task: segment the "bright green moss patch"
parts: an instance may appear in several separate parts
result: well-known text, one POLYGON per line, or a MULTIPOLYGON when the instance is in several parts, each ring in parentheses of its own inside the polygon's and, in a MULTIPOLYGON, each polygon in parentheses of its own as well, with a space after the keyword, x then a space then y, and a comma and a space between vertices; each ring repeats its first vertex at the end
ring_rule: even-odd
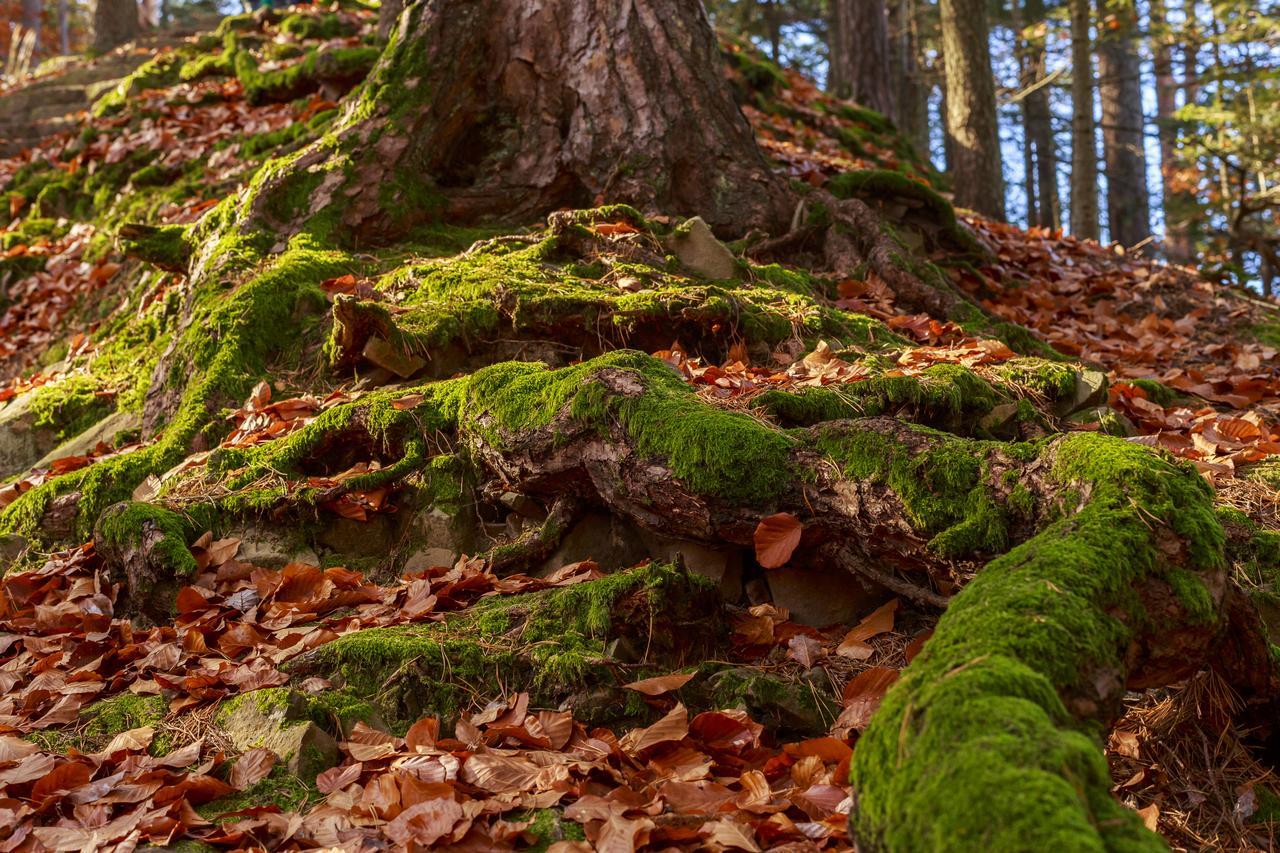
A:
MULTIPOLYGON (((273 768, 268 776, 246 790, 233 793, 198 807, 196 811, 199 815, 208 819, 217 819, 245 809, 264 806, 277 806, 282 813, 293 813, 305 810, 306 804, 318 802, 323 797, 313 783, 309 783, 289 772, 284 765, 280 764, 273 768)), ((237 819, 228 816, 227 820, 237 819)))
MULTIPOLYGON (((114 697, 93 702, 80 710, 77 724, 71 729, 50 729, 34 732, 28 736, 47 750, 65 753, 73 748, 85 753, 98 752, 106 748, 114 737, 126 731, 150 726, 155 728, 168 714, 167 702, 160 696, 141 696, 123 692, 114 697)), ((162 732, 153 737, 149 751, 153 755, 163 755, 172 747, 171 739, 162 732)))
POLYGON ((950 604, 931 639, 892 690, 856 749, 851 774, 859 798, 853 824, 861 844, 882 849, 983 849, 1162 850, 1163 842, 1111 797, 1107 764, 1090 727, 1074 718, 1058 694, 1092 672, 1124 672, 1123 657, 1134 634, 1150 623, 1134 590, 1153 571, 1165 577, 1194 620, 1207 616, 1204 585, 1194 571, 1222 565, 1222 531, 1214 517, 1211 492, 1196 472, 1175 465, 1146 448, 1084 432, 1059 442, 1052 473, 1061 484, 1085 488, 1086 503, 1030 540, 988 564, 950 604), (1155 524, 1169 525, 1187 547, 1188 566, 1165 566, 1155 524))
POLYGON ((604 429, 613 421, 620 425, 643 454, 664 459, 674 474, 696 493, 764 506, 781 494, 793 478, 787 464, 794 439, 746 415, 718 409, 699 401, 691 388, 665 364, 639 352, 621 350, 578 365, 551 372, 539 365, 509 362, 476 371, 467 384, 465 413, 469 428, 480 430, 501 446, 502 436, 547 426, 560 412, 567 411, 574 420, 604 429), (603 370, 619 371, 623 384, 634 386, 635 394, 612 393, 594 375, 603 370))
POLYGON ((37 389, 32 398, 31 407, 34 417, 34 426, 51 430, 59 442, 72 438, 92 426, 108 414, 114 408, 109 395, 100 395, 101 388, 91 376, 79 374, 70 376, 59 382, 46 384, 37 389))

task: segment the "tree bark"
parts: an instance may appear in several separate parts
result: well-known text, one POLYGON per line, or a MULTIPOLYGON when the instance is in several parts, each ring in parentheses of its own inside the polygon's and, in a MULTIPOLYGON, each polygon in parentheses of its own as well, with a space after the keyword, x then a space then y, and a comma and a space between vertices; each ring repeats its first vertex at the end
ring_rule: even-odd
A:
POLYGON ((1110 239, 1126 246, 1135 246, 1150 237, 1149 191, 1146 178, 1146 159, 1143 134, 1144 122, 1141 98, 1140 60, 1137 50, 1137 11, 1134 0, 1099 0, 1100 35, 1098 45, 1099 67, 1099 86, 1102 108, 1103 147, 1107 181, 1107 214, 1110 239))
POLYGON ((1091 10, 1089 0, 1070 0, 1072 75, 1072 166, 1070 186, 1070 229, 1075 236, 1088 239, 1099 239, 1098 185, 1096 131, 1094 112, 1094 80, 1090 30, 1091 22, 1091 10))
POLYGON ((833 79, 837 82, 834 91, 839 97, 852 99, 861 105, 880 112, 897 124, 900 120, 896 91, 893 83, 888 18, 884 0, 832 0, 833 79))
POLYGON ((550 0, 534 11, 522 0, 438 0, 413 4, 402 15, 397 35, 353 99, 368 109, 349 110, 332 143, 316 147, 254 200, 253 220, 277 230, 289 230, 280 214, 289 179, 307 168, 332 168, 332 157, 351 158, 342 172, 330 171, 305 213, 330 208, 353 243, 377 243, 406 232, 416 224, 442 217, 456 223, 496 218, 526 222, 558 208, 618 201, 671 214, 700 215, 720 233, 777 227, 792 215, 788 192, 767 165, 722 73, 717 42, 701 5, 675 0, 636 0, 626 3, 550 0))
POLYGON ((1173 53, 1165 0, 1151 0, 1149 8, 1152 50, 1156 92, 1157 126, 1160 144, 1162 187, 1162 205, 1165 234, 1164 247, 1167 258, 1173 262, 1186 263, 1192 259, 1188 221, 1194 212, 1194 202, 1180 186, 1178 174, 1181 164, 1176 145, 1178 132, 1174 115, 1177 109, 1177 83, 1174 73, 1173 53))
MULTIPOLYGON (((1037 216, 1029 223, 1052 229, 1061 228, 1061 213, 1057 182, 1057 159, 1047 86, 1040 85, 1024 97, 1024 118, 1028 144, 1032 151, 1035 173, 1037 216)), ((1048 25, 1043 0, 1026 0, 1023 25, 1026 36, 1026 60, 1022 85, 1026 87, 1041 84, 1047 73, 1045 44, 1048 25)))
POLYGON ((65 55, 70 53, 70 33, 68 0, 58 0, 58 19, 57 23, 58 27, 60 53, 65 55))
POLYGON ((22 10, 21 21, 22 27, 34 34, 34 41, 31 53, 33 57, 38 55, 41 47, 40 40, 42 25, 42 16, 43 4, 42 0, 22 0, 22 10))
POLYGON ((1004 194, 993 79, 991 67, 985 4, 982 0, 940 0, 943 49, 946 80, 946 134, 952 140, 948 164, 954 180, 956 203, 993 218, 1003 219, 1005 214, 1004 194))
POLYGON ((106 52, 137 37, 140 32, 136 0, 96 0, 92 23, 91 49, 99 53, 106 52))
POLYGON ((929 149, 928 126, 928 93, 919 59, 917 9, 914 0, 889 0, 889 28, 892 63, 892 82, 896 85, 897 121, 899 129, 920 153, 927 155, 929 149))

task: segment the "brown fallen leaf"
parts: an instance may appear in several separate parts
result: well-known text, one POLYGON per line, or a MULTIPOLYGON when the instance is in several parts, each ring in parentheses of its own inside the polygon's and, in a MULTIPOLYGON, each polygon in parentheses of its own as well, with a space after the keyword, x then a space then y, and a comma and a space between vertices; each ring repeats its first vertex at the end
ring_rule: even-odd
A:
POLYGON ((658 696, 678 689, 682 687, 695 677, 695 673, 674 673, 667 675, 653 677, 636 681, 623 685, 624 688, 636 691, 649 696, 658 696))
POLYGON ((867 644, 867 640, 882 633, 892 631, 894 623, 894 615, 899 603, 897 598, 890 600, 867 616, 845 636, 837 648, 838 655, 858 660, 867 660, 874 651, 873 647, 867 644))
POLYGON ((755 531, 753 538, 757 561, 763 568, 770 569, 779 568, 787 563, 801 540, 803 525, 796 517, 788 513, 778 513, 761 519, 755 531))
POLYGON ((277 756, 271 750, 259 747, 246 752, 237 759, 230 772, 228 782, 237 790, 245 790, 269 775, 277 760, 277 756))

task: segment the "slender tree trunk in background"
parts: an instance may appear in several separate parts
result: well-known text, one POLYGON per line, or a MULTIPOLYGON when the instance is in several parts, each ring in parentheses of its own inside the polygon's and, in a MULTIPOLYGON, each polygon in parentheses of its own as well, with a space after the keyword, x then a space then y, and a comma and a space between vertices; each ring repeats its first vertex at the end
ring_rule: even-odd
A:
POLYGON ((91 49, 99 53, 106 52, 137 37, 140 32, 136 0, 96 0, 94 8, 92 24, 91 49))
MULTIPOLYGON (((1048 86, 1041 86, 1024 98, 1026 130, 1034 155, 1038 196, 1038 217, 1031 222, 1050 229, 1061 228, 1061 208, 1057 183, 1057 154, 1052 125, 1048 86)), ((1047 22, 1043 0, 1026 0, 1024 28, 1027 33, 1027 77, 1022 85, 1035 85, 1043 81, 1047 72, 1046 50, 1047 22)))
POLYGON ((1179 172, 1183 166, 1178 155, 1176 143, 1178 132, 1174 115, 1177 109, 1177 94, 1178 84, 1175 77, 1172 44, 1168 27, 1165 0, 1151 0, 1149 8, 1152 52, 1155 77, 1158 133, 1160 142, 1162 187, 1162 205, 1165 227, 1164 249, 1169 260, 1178 263, 1188 263, 1192 257, 1188 226, 1195 209, 1194 201, 1182 187, 1179 172))
POLYGON ((953 144, 948 164, 953 177, 955 200, 960 206, 971 208, 991 218, 1003 219, 1005 215, 1004 195, 994 87, 984 0, 939 0, 946 81, 945 128, 953 144))
POLYGON ((1072 165, 1070 187, 1070 228, 1075 237, 1097 239, 1099 234, 1098 184, 1096 134, 1094 115, 1094 81, 1090 32, 1091 9, 1089 0, 1070 0, 1072 73, 1072 165))
POLYGON ((917 24, 915 18, 915 3, 911 0, 890 0, 888 20, 892 68, 890 84, 895 85, 899 128, 919 152, 928 152, 928 93, 922 78, 922 71, 918 59, 917 24))
POLYGON ((849 35, 850 0, 831 0, 829 5, 828 26, 828 64, 827 91, 838 97, 848 97, 851 86, 851 72, 852 59, 847 55, 852 42, 849 35))
POLYGON ((771 59, 776 63, 781 62, 781 16, 778 10, 778 0, 769 0, 765 5, 763 14, 769 40, 771 59))
POLYGON ((832 0, 833 37, 842 42, 833 53, 842 66, 836 78, 840 84, 836 91, 837 96, 853 99, 862 106, 875 110, 897 123, 899 119, 891 62, 888 23, 884 0, 832 0))
POLYGON ((58 27, 60 53, 65 55, 70 53, 69 23, 69 10, 68 6, 69 0, 58 0, 58 19, 57 23, 58 27))
POLYGON ((21 15, 21 26, 34 34, 34 42, 31 54, 33 58, 39 54, 41 47, 40 41, 42 18, 42 0, 22 0, 21 15))
POLYGON ((1103 147, 1107 181, 1107 209, 1110 238, 1126 246, 1136 245, 1150 236, 1149 191, 1146 178, 1146 163, 1140 70, 1137 40, 1137 12, 1135 0, 1098 0, 1099 25, 1099 87, 1102 109, 1103 147))

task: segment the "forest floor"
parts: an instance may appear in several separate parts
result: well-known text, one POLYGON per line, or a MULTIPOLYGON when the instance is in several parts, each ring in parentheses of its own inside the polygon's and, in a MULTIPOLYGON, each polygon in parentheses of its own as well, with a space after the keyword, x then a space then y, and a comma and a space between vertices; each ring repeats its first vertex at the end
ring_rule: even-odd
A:
MULTIPOLYGON (((1279 617, 1280 471, 1280 312, 1273 304, 1136 253, 952 213, 931 172, 882 120, 726 44, 727 69, 765 153, 792 179, 861 197, 892 215, 918 259, 1005 323, 956 323, 905 309, 878 276, 823 280, 808 246, 767 265, 693 227, 612 207, 582 214, 571 250, 554 220, 520 229, 438 227, 388 249, 307 254, 284 281, 321 306, 258 316, 242 297, 270 275, 223 282, 208 315, 184 254, 158 243, 237 193, 270 158, 287 157, 320 135, 372 62, 369 12, 301 7, 285 16, 241 17, 160 51, 58 133, 0 162, 10 215, 0 235, 0 546, 7 570, 0 584, 0 849, 29 849, 579 849, 848 850, 849 766, 860 733, 899 674, 928 641, 943 603, 1001 549, 988 541, 933 541, 944 575, 886 565, 884 586, 858 580, 805 545, 795 514, 772 513, 729 542, 696 541, 669 527, 517 488, 521 463, 501 460, 492 432, 571 396, 592 372, 636 365, 672 386, 664 425, 686 444, 704 436, 679 418, 708 419, 715 446, 676 448, 646 433, 683 480, 751 497, 771 474, 752 470, 755 431, 784 436, 841 417, 896 416, 966 439, 1034 441, 1060 433, 1105 432, 1183 459, 1213 485, 1237 583, 1264 614, 1279 617), (197 377, 205 345, 239 336, 253 341, 264 369, 232 364, 217 416, 171 447, 197 377), (495 378, 519 384, 535 360, 561 367, 556 382, 514 414, 493 391, 495 378), (478 481, 470 458, 483 457, 495 475, 478 481)), ((1177 849, 1273 849, 1280 812, 1280 778, 1234 719, 1241 700, 1210 670, 1170 687, 1132 692, 1107 745, 1115 795, 1177 849)), ((81 87, 74 63, 39 85, 81 87)), ((0 117, 12 122, 21 89, 0 95, 0 117)), ((911 552, 915 533, 885 526, 911 552)), ((1031 523, 1009 510, 1009 537, 1031 523)))

